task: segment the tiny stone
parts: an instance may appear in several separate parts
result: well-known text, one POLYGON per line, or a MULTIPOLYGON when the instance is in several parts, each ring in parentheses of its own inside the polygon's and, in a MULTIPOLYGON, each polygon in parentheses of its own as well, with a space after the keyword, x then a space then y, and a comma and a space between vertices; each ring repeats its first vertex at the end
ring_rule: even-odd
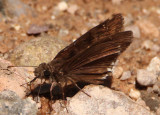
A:
POLYGON ((153 91, 156 93, 160 94, 160 90, 157 84, 156 83, 153 87, 153 91))
POLYGON ((122 0, 112 0, 112 4, 119 5, 121 4, 122 0))
POLYGON ((123 72, 123 68, 121 67, 115 67, 112 69, 113 75, 113 77, 117 78, 121 78, 119 77, 121 76, 123 72))
POLYGON ((142 11, 144 14, 149 15, 150 13, 147 9, 143 8, 142 11))
POLYGON ((145 86, 149 86, 154 84, 157 80, 157 76, 153 73, 149 71, 143 69, 139 69, 138 71, 137 69, 137 81, 140 85, 145 86))
POLYGON ((69 33, 70 32, 66 29, 60 29, 59 32, 59 36, 63 37, 64 36, 68 35, 69 33))
POLYGON ((68 4, 64 1, 58 3, 57 7, 60 11, 64 11, 68 9, 68 4))
POLYGON ((130 78, 131 76, 131 72, 130 71, 127 71, 123 72, 123 73, 120 79, 121 80, 126 80, 130 78))
POLYGON ((156 115, 160 115, 160 107, 159 107, 156 112, 156 115))
POLYGON ((21 27, 20 25, 13 25, 13 28, 17 31, 19 31, 21 27))
POLYGON ((153 92, 153 88, 151 87, 147 87, 147 91, 148 93, 152 93, 153 92))
POLYGON ((156 44, 155 43, 152 47, 152 50, 158 52, 160 51, 160 46, 156 44))
POLYGON ((130 89, 129 95, 131 98, 136 100, 140 98, 141 94, 138 90, 134 89, 130 89))
POLYGON ((78 10, 78 6, 74 4, 72 4, 72 6, 71 4, 67 10, 70 14, 76 14, 74 13, 78 10))
POLYGON ((0 33, 4 32, 2 31, 4 30, 0 29, 0 33))
POLYGON ((22 33, 21 36, 24 36, 22 37, 26 36, 26 33, 22 33))
POLYGON ((160 8, 155 11, 159 14, 160 14, 160 8))
POLYGON ((52 14, 51 19, 54 20, 55 18, 54 14, 53 16, 52 14))
POLYGON ((160 58, 159 57, 155 57, 151 59, 153 60, 150 61, 149 67, 148 65, 147 70, 153 72, 155 75, 160 76, 159 74, 160 72, 160 58))
POLYGON ((134 20, 132 15, 130 14, 128 14, 128 15, 124 17, 124 26, 128 26, 132 24, 134 20))
POLYGON ((35 35, 39 34, 43 32, 47 32, 49 29, 50 28, 46 25, 42 25, 40 26, 35 24, 31 24, 33 25, 30 25, 29 29, 27 30, 27 34, 30 35, 35 35))
POLYGON ((153 43, 151 40, 145 40, 142 44, 142 48, 147 49, 145 50, 149 50, 152 49, 153 43))
POLYGON ((46 11, 47 10, 47 6, 42 6, 42 10, 46 11))

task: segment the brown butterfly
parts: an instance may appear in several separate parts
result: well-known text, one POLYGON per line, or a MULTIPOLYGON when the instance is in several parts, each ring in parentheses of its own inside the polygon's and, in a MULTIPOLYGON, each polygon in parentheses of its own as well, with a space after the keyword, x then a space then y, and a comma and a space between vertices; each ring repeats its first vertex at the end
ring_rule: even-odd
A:
POLYGON ((51 62, 47 63, 42 63, 36 68, 34 72, 36 77, 30 82, 34 82, 37 78, 48 80, 50 81, 51 85, 50 91, 52 91, 53 87, 57 85, 61 87, 62 89, 62 93, 64 96, 64 92, 63 90, 67 85, 68 82, 73 83, 73 84, 80 89, 77 84, 77 82, 86 82, 94 84, 103 84, 103 83, 111 73, 111 70, 118 56, 129 46, 132 41, 133 36, 131 31, 122 31, 123 25, 123 18, 121 14, 115 14, 117 15, 113 15, 113 18, 107 20, 95 27, 90 30, 68 46, 59 52, 57 55, 51 62))

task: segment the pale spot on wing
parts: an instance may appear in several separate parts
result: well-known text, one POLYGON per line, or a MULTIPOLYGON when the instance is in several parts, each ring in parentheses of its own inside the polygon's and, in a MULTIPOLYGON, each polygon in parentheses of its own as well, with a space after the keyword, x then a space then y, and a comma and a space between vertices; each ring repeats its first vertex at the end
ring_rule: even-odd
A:
POLYGON ((111 65, 114 66, 115 64, 115 62, 112 62, 111 65))
POLYGON ((112 72, 112 68, 107 68, 107 72, 108 71, 112 72))
POLYGON ((107 74, 104 75, 100 78, 102 79, 106 79, 106 77, 110 76, 107 74))

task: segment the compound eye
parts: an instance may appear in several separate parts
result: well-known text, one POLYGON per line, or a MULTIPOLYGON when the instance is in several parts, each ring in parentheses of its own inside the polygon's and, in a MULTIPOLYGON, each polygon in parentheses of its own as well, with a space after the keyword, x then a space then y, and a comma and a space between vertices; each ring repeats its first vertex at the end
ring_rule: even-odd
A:
POLYGON ((50 74, 51 75, 50 71, 46 70, 44 72, 44 76, 48 78, 49 78, 50 74))

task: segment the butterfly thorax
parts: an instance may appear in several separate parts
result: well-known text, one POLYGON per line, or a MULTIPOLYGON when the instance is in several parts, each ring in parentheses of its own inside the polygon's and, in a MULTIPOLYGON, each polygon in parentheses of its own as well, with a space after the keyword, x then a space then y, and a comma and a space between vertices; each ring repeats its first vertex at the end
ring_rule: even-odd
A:
POLYGON ((47 79, 55 77, 62 76, 64 75, 64 73, 61 66, 60 66, 62 62, 63 61, 57 60, 52 60, 52 61, 47 64, 48 63, 42 63, 36 68, 35 69, 34 73, 36 77, 41 79, 42 78, 47 80, 47 79))

